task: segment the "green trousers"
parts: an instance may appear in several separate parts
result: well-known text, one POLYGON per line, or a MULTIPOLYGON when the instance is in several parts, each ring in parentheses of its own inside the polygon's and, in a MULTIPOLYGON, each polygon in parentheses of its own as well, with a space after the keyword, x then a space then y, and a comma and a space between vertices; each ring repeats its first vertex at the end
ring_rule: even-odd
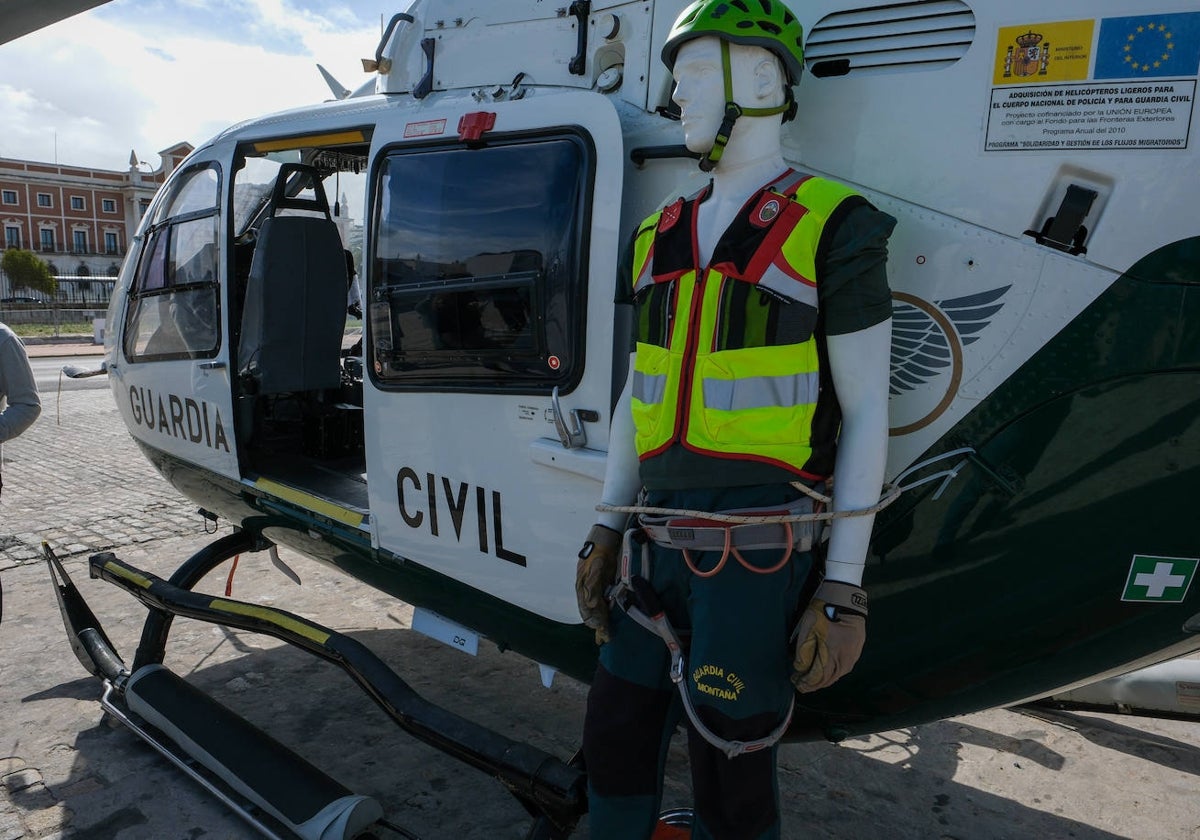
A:
MULTIPOLYGON (((729 758, 699 735, 683 715, 678 690, 669 678, 670 655, 662 639, 614 608, 611 641, 601 647, 598 669, 589 694, 584 731, 584 751, 589 781, 589 827, 593 840, 639 840, 651 836, 661 805, 663 771, 671 735, 679 722, 688 724, 688 748, 696 815, 693 840, 773 840, 780 837, 776 747, 729 758)), ((756 740, 773 731, 786 714, 795 689, 790 681, 793 653, 789 637, 799 617, 801 595, 813 562, 810 553, 795 553, 782 569, 766 575, 749 570, 730 556, 719 573, 706 579, 690 572, 679 551, 651 545, 650 582, 687 649, 685 681, 691 700, 705 726, 726 740, 756 740)), ((798 491, 785 485, 651 493, 649 505, 711 511, 779 505, 796 499, 798 491)), ((782 548, 742 553, 747 562, 763 570, 779 563, 782 548)), ((693 563, 703 571, 716 566, 720 552, 693 553, 693 563)))

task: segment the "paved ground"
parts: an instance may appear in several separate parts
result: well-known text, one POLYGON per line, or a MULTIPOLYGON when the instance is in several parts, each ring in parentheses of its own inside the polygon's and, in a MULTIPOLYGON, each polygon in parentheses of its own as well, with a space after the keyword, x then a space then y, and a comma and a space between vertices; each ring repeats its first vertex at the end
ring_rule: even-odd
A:
POLYGON ((28 355, 32 358, 42 357, 87 356, 100 356, 103 352, 103 347, 91 342, 84 337, 75 336, 61 338, 49 339, 23 339, 28 355))
MULTIPOLYGON (((31 345, 31 359, 43 404, 43 415, 25 435, 5 445, 3 475, 5 486, 0 504, 0 571, 11 562, 24 562, 39 555, 41 540, 47 541, 61 555, 76 556, 194 531, 199 520, 195 507, 170 489, 138 452, 118 416, 105 376, 73 381, 57 374, 62 362, 42 355, 50 345, 31 345)), ((63 360, 83 366, 98 364, 99 356, 76 357, 63 360)))
MULTIPOLYGON (((95 702, 99 688, 70 655, 37 546, 42 538, 54 545, 120 650, 130 657, 144 612, 111 585, 86 579, 85 558, 102 549, 163 575, 208 540, 193 504, 179 498, 139 455, 119 420, 103 378, 71 381, 55 396, 54 360, 38 357, 34 362, 45 393, 45 414, 32 430, 4 448, 5 489, 0 504, 0 576, 4 590, 0 651, 0 840, 235 840, 256 836, 128 733, 107 724, 95 702)), ((1080 838, 1200 838, 1200 734, 1194 724, 1093 715, 1044 717, 999 710, 834 744, 786 745, 780 763, 786 838, 1080 838)), ((266 639, 178 620, 166 664, 280 738, 348 786, 379 799, 391 819, 428 840, 520 840, 529 826, 524 814, 496 783, 400 733, 334 668, 266 639)), ((550 690, 541 689, 533 663, 484 645, 476 660, 410 632, 410 608, 285 551, 305 582, 297 588, 273 570, 262 555, 243 557, 234 581, 234 597, 300 612, 350 634, 369 645, 425 695, 510 736, 521 737, 565 759, 577 746, 586 688, 560 676, 550 690)), ((689 802, 683 746, 675 746, 669 769, 667 804, 689 802)), ((207 590, 224 587, 219 572, 207 590)))

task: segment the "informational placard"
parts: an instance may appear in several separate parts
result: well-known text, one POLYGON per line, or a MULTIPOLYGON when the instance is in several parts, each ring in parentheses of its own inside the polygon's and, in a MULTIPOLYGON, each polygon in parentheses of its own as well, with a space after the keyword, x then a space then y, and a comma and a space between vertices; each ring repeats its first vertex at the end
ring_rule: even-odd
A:
POLYGON ((1187 149, 1200 65, 1200 12, 1155 13, 1151 9, 1144 15, 1048 22, 1024 22, 998 29, 984 147, 988 152, 1055 150, 1152 150, 1187 149))
POLYGON ((993 89, 986 143, 986 150, 1091 149, 1154 149, 1187 147, 1197 83, 1193 80, 1176 81, 1155 79, 1146 82, 1053 85, 993 89))

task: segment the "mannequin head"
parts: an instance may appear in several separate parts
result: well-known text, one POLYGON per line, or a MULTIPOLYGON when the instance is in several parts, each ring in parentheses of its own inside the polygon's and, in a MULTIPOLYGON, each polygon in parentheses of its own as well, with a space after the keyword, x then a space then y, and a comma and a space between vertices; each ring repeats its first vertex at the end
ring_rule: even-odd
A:
POLYGON ((676 80, 677 88, 674 98, 685 114, 685 142, 689 149, 703 153, 700 168, 708 172, 721 160, 742 116, 755 127, 737 132, 741 142, 750 134, 766 136, 770 128, 777 137, 779 122, 793 117, 795 108, 790 89, 799 79, 803 69, 803 29, 789 9, 777 0, 696 0, 679 15, 662 49, 662 60, 676 80), (711 140, 701 137, 716 122, 711 140), (716 110, 711 103, 717 99, 723 100, 716 110), (712 89, 719 88, 719 97, 712 89))
MULTIPOLYGON (((720 40, 712 35, 691 40, 681 46, 677 53, 672 73, 676 83, 673 99, 679 105, 685 144, 689 150, 704 154, 711 150, 725 113, 726 101, 720 40)), ((733 100, 746 109, 773 109, 785 103, 785 72, 779 60, 772 52, 760 47, 730 44, 728 48, 733 100)), ((748 121, 739 121, 734 128, 731 143, 749 133, 752 124, 748 121)), ((757 119, 769 124, 774 132, 778 131, 781 114, 757 119)))

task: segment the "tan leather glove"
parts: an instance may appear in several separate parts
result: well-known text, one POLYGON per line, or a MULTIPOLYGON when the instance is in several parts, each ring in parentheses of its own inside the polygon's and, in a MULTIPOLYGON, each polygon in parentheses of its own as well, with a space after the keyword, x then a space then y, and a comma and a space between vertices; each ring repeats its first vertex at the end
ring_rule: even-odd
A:
POLYGON ((622 533, 596 523, 590 530, 586 540, 578 555, 576 590, 579 611, 585 625, 595 630, 596 645, 609 641, 609 611, 605 591, 616 580, 618 560, 623 538, 622 533))
POLYGON ((794 669, 791 679, 800 693, 807 693, 827 687, 851 671, 858 660, 865 642, 865 626, 868 606, 867 595, 863 589, 848 583, 827 580, 822 582, 805 610, 797 629, 794 669))

